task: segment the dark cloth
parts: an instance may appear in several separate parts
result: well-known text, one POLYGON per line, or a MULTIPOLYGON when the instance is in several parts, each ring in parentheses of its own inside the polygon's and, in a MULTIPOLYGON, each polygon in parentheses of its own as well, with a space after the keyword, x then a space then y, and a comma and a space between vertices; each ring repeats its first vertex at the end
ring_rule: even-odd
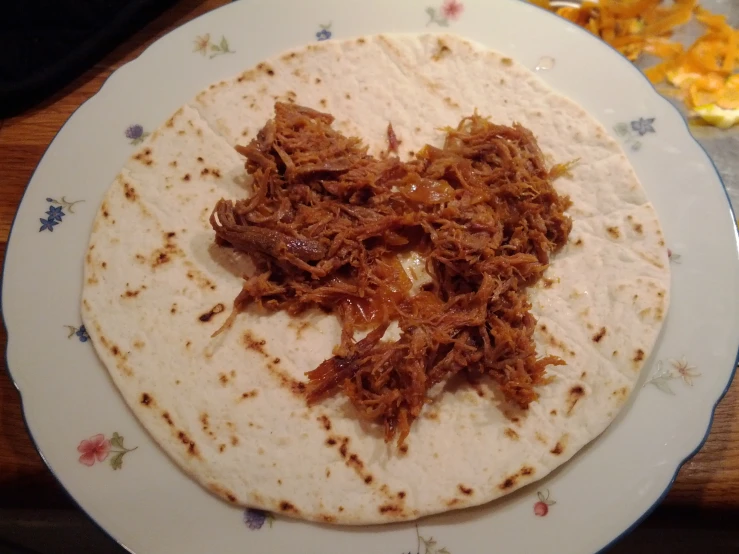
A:
POLYGON ((18 114, 51 95, 94 64, 119 44, 177 0, 15 0, 2 3, 0 10, 0 119, 18 114))

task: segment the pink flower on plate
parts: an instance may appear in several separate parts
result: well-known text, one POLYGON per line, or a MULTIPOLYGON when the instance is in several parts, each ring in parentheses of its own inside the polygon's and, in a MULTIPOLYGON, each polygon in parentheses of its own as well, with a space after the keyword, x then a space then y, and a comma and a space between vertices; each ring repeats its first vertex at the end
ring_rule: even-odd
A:
POLYGON ((78 452, 82 454, 79 458, 79 462, 87 466, 91 466, 94 465, 95 461, 102 462, 108 457, 111 445, 109 440, 107 440, 103 434, 97 434, 89 439, 81 441, 77 448, 78 452))
POLYGON ((542 517, 547 515, 548 511, 548 505, 542 501, 539 501, 535 503, 534 507, 534 511, 535 515, 542 517))
POLYGON ((210 34, 206 34, 201 36, 197 36, 194 42, 194 47, 193 52, 200 53, 205 56, 208 50, 210 43, 210 34))
POLYGON ((549 510, 549 506, 556 504, 556 502, 551 500, 548 488, 544 493, 540 491, 536 492, 539 500, 534 505, 534 513, 536 516, 543 517, 547 515, 549 510))
POLYGON ((457 0, 445 0, 442 6, 441 10, 445 18, 452 20, 456 20, 460 16, 464 9, 463 3, 457 0))

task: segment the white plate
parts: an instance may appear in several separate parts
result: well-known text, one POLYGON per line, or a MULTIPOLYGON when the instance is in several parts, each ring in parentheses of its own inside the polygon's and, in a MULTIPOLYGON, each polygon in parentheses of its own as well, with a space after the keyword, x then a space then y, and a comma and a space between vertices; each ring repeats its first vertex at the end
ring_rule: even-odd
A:
POLYGON ((708 433, 714 408, 731 379, 739 346, 739 262, 735 221, 722 184, 709 158, 691 136, 681 116, 630 63, 584 31, 534 7, 514 0, 380 0, 360 2, 344 0, 242 0, 200 17, 160 39, 135 60, 114 73, 99 92, 70 118, 48 149, 31 180, 14 223, 7 254, 2 298, 9 337, 7 363, 22 394, 27 424, 47 464, 82 508, 119 542, 135 553, 273 552, 383 554, 595 552, 636 524, 665 494, 682 462, 696 451, 708 433), (173 465, 128 411, 79 326, 82 262, 93 218, 104 191, 140 139, 198 91, 284 49, 320 39, 397 31, 426 31, 440 28, 461 34, 511 56, 531 68, 556 89, 576 100, 619 138, 658 211, 673 255, 672 306, 661 338, 630 405, 604 435, 550 477, 491 505, 407 524, 368 528, 333 528, 237 510, 208 494, 173 465))

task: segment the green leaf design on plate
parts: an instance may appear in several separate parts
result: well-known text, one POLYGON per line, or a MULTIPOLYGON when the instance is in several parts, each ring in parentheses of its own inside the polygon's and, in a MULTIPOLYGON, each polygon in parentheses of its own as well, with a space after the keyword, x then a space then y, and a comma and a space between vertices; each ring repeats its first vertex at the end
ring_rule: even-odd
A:
POLYGON ((426 537, 421 536, 417 526, 416 527, 416 531, 418 543, 418 554, 421 554, 420 546, 423 545, 423 554, 451 554, 451 552, 445 547, 438 548, 438 541, 432 537, 424 538, 426 537))
POLYGON ((124 437, 115 431, 109 440, 111 449, 110 451, 112 455, 110 462, 111 467, 115 470, 121 469, 123 464, 123 459, 126 454, 137 449, 139 447, 136 447, 129 449, 124 446, 124 437))
POLYGON ((659 377, 654 379, 649 382, 656 387, 661 391, 671 395, 675 394, 673 390, 669 387, 669 381, 673 378, 670 376, 659 377))
POLYGON ((230 54, 235 52, 230 49, 228 41, 225 36, 222 36, 220 42, 217 44, 211 42, 210 49, 212 53, 210 56, 211 59, 224 54, 230 54))
POLYGON ((123 442, 123 437, 121 436, 116 432, 114 432, 110 440, 111 447, 112 446, 116 448, 124 449, 123 442))
POLYGON ((629 129, 627 124, 625 123, 619 123, 614 126, 614 128, 615 132, 620 136, 624 136, 628 134, 629 133, 629 129))
POLYGON ((141 136, 135 139, 131 140, 131 144, 133 145, 137 145, 144 141, 146 137, 147 137, 151 134, 148 132, 144 132, 141 136))
POLYGON ((110 460, 110 464, 114 471, 122 468, 123 457, 126 453, 126 451, 120 451, 113 456, 110 460))

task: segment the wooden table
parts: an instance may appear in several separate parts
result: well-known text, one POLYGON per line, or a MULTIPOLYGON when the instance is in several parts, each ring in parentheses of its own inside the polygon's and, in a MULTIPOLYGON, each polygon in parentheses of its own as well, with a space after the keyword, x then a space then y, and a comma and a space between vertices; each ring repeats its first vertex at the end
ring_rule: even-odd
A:
MULTIPOLYGON (((3 258, 11 225, 21 197, 33 171, 55 134, 80 104, 95 94, 108 76, 121 65, 137 57, 147 46, 170 30, 201 14, 228 3, 228 0, 183 0, 170 9, 112 52, 71 84, 40 105, 23 114, 0 122, 0 239, 3 258)), ((683 466, 671 491, 649 522, 668 527, 683 527, 687 525, 716 527, 714 515, 718 511, 729 511, 734 518, 739 515, 739 382, 735 382, 716 410, 711 434, 700 452, 683 466)), ((34 448, 23 421, 19 396, 5 371, 0 371, 0 510, 35 509, 77 509, 51 475, 34 448)), ((1 346, 4 353, 7 339, 4 328, 0 335, 1 346)))

